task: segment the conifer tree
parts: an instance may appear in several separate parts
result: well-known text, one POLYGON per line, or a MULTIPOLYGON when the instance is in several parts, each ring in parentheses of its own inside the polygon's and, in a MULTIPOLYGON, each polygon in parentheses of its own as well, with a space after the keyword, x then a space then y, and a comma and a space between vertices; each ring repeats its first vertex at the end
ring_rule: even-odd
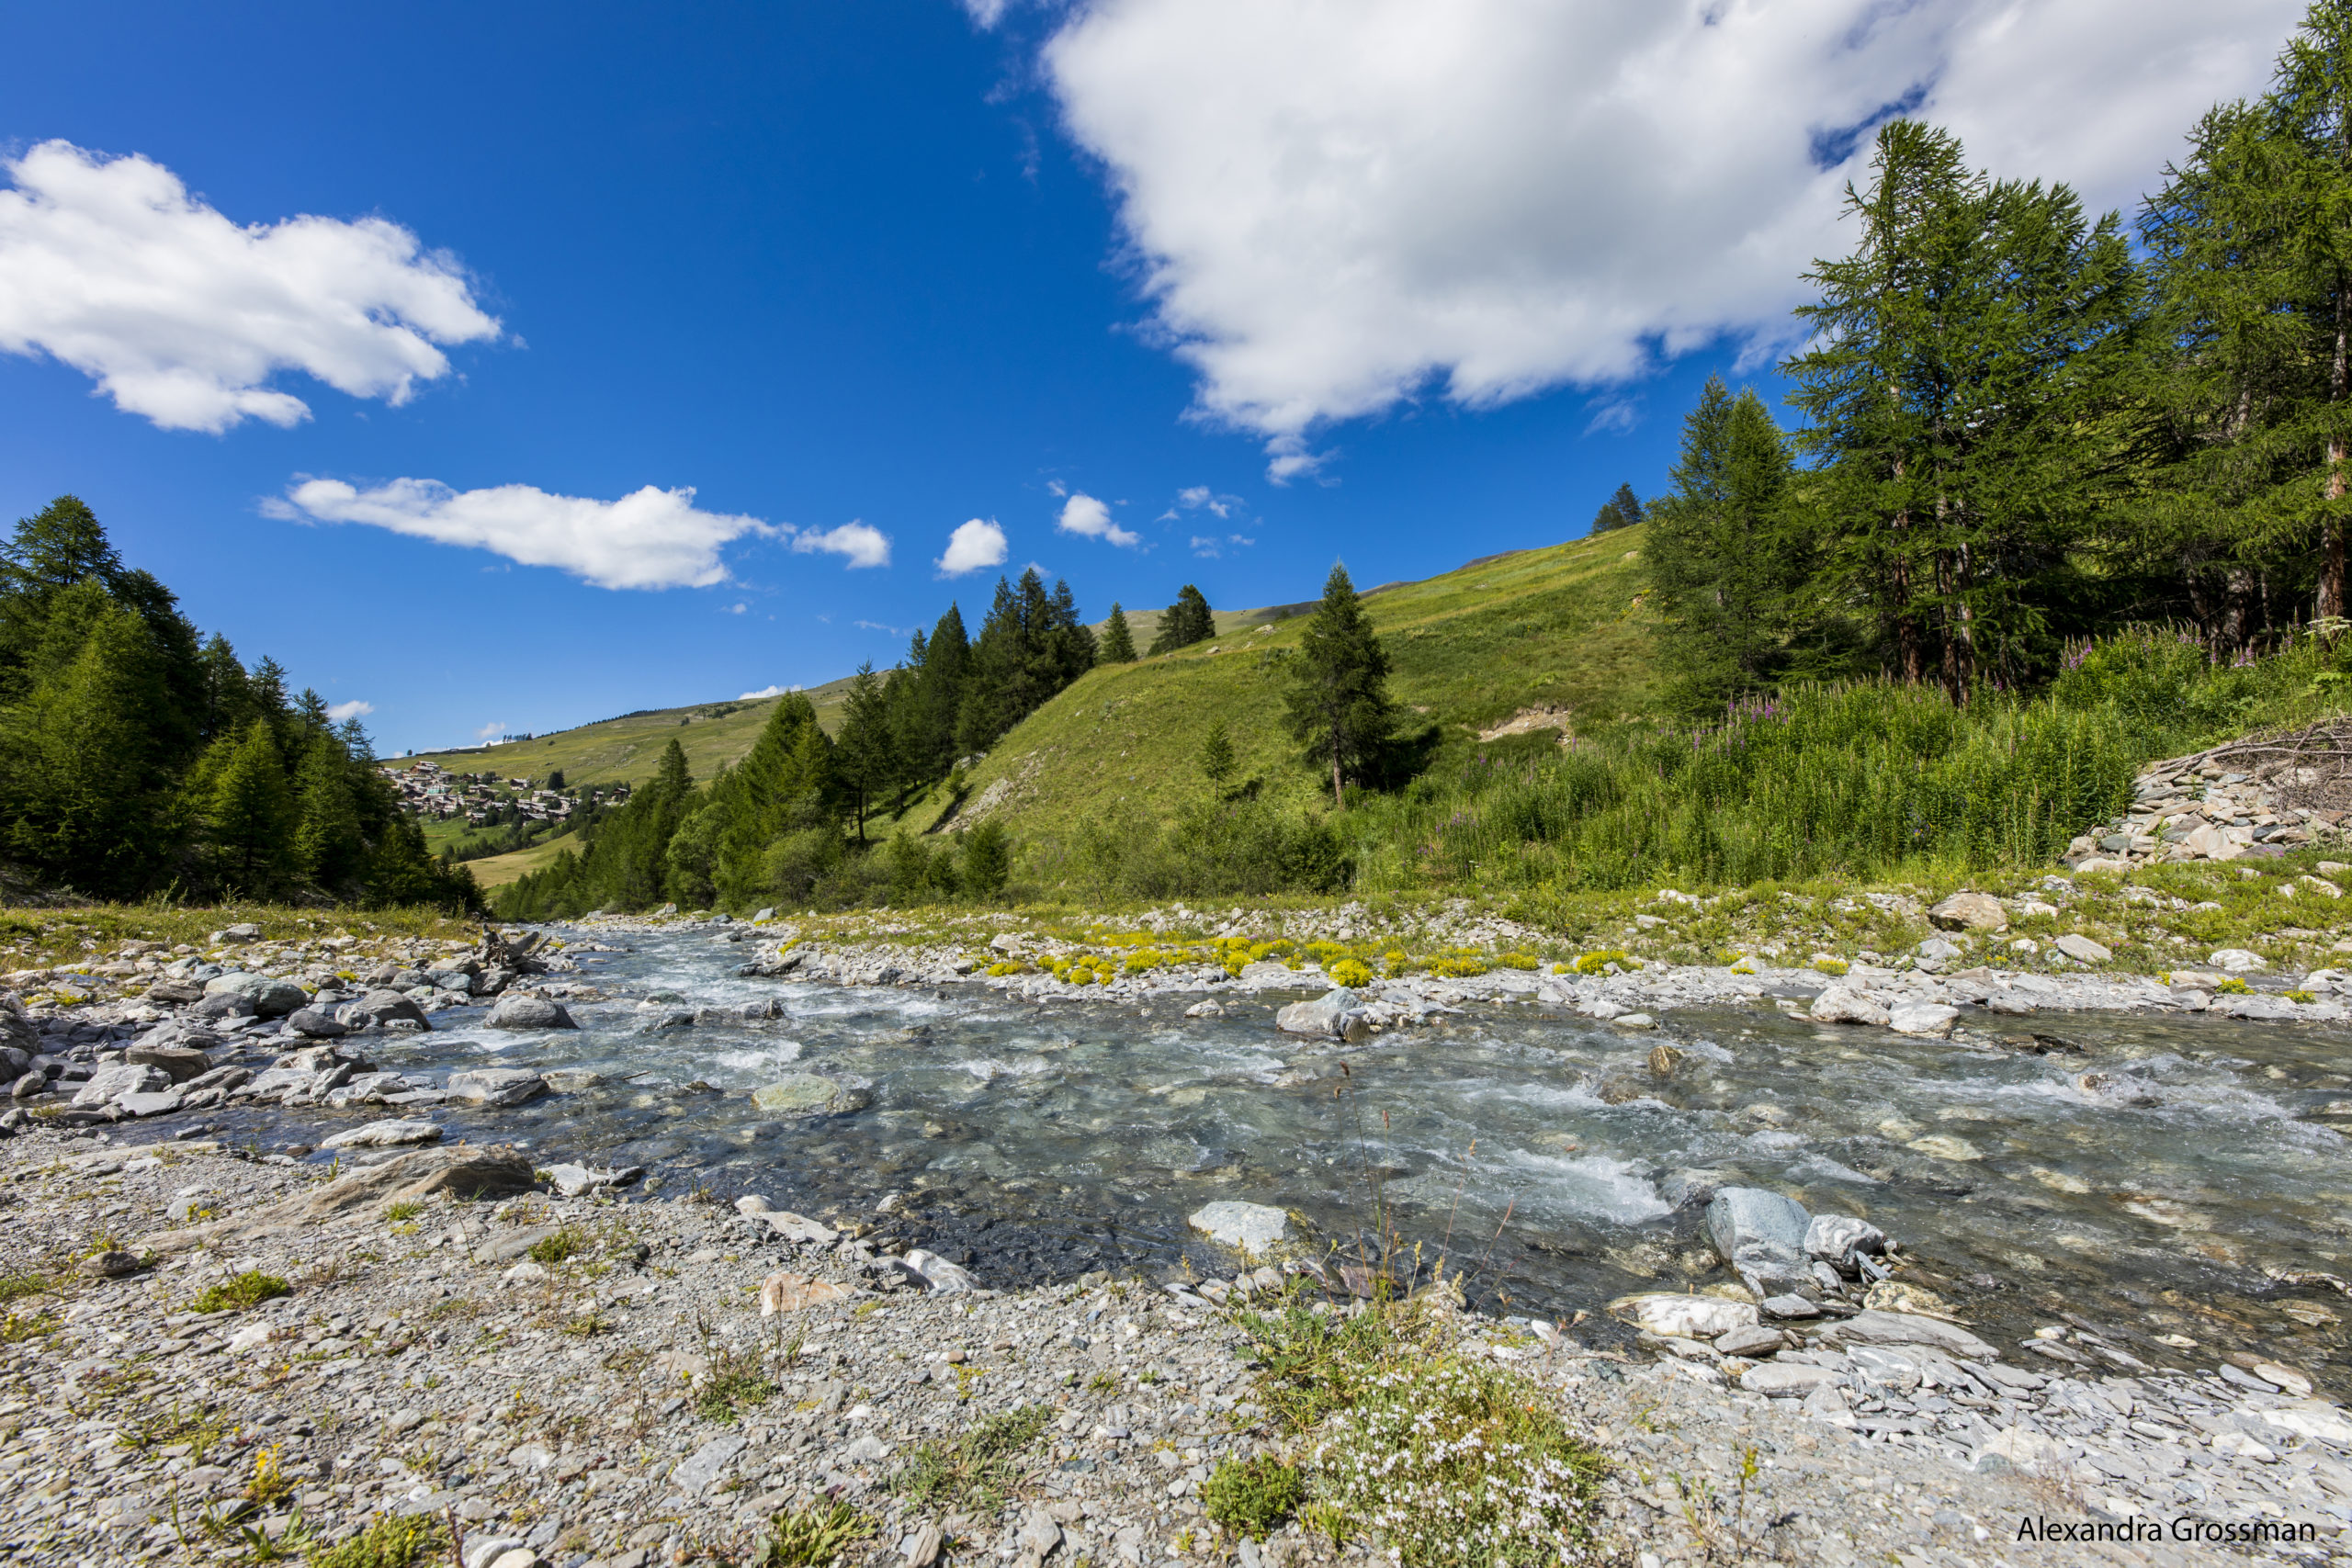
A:
POLYGON ((227 885, 243 897, 260 897, 275 895, 294 867, 293 841, 298 818, 280 752, 268 719, 257 716, 243 736, 218 740, 207 761, 213 765, 198 773, 203 788, 200 808, 208 839, 227 885))
POLYGON ((1135 661, 1136 656, 1130 628, 1119 604, 1114 601, 1102 640, 1101 652, 1102 663, 1112 664, 1135 661))
POLYGON ((882 685, 868 660, 854 675, 843 702, 842 721, 836 754, 836 769, 850 803, 859 843, 866 842, 865 819, 880 795, 888 789, 896 770, 893 739, 882 685))
POLYGON ((1600 508, 1589 531, 1595 535, 1634 525, 1643 520, 1644 506, 1629 484, 1622 483, 1600 508))
POLYGON ((1212 723, 1199 760, 1203 774, 1209 782, 1215 794, 1222 799, 1227 782, 1236 771, 1237 762, 1225 721, 1220 718, 1212 723))
POLYGON ((1156 656, 1204 641, 1216 636, 1214 615, 1204 594, 1195 586, 1188 583, 1181 589, 1177 599, 1165 613, 1148 653, 1156 656))
POLYGON ((1307 761, 1329 766, 1336 805, 1344 807, 1344 778, 1374 759, 1394 728, 1394 714, 1386 692, 1387 660, 1343 565, 1334 564, 1321 599, 1302 633, 1293 685, 1286 694, 1287 722, 1294 736, 1305 743, 1307 761))
POLYGON ((338 740, 323 730, 306 745, 295 783, 300 804, 300 823, 295 840, 295 860, 302 874, 316 886, 334 893, 350 886, 363 871, 366 852, 352 776, 352 761, 338 740))
POLYGON ((1677 489, 1659 506, 1643 553, 1651 581, 1667 658, 1685 706, 1703 709, 1770 684, 1785 665, 1792 598, 1805 581, 1805 565, 1784 507, 1792 468, 1785 439, 1752 389, 1733 398, 1720 378, 1710 378, 1686 423, 1679 459, 1671 473, 1677 489))

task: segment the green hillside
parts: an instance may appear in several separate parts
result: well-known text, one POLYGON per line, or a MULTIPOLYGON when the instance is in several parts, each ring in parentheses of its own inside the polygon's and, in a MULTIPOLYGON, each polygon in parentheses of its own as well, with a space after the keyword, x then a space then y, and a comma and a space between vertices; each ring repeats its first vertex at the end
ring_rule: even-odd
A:
MULTIPOLYGON (((1487 558, 1430 580, 1385 586, 1364 602, 1393 662, 1392 694, 1442 748, 1466 747, 1529 708, 1555 708, 1572 727, 1649 711, 1658 682, 1647 626, 1637 610, 1643 581, 1637 560, 1643 530, 1632 527, 1592 539, 1487 558)), ((1256 780, 1265 798, 1307 804, 1328 786, 1306 766, 1282 724, 1284 658, 1296 648, 1305 619, 1262 611, 1219 617, 1220 637, 1206 645, 1089 672, 1008 734, 971 774, 964 818, 1002 814, 1018 833, 1052 835, 1081 820, 1133 809, 1164 817, 1204 792, 1195 758, 1212 723, 1225 720, 1240 765, 1239 781, 1256 780)), ((908 825, 929 827, 941 807, 918 804, 908 825)), ((1139 645, 1148 639, 1143 616, 1130 617, 1139 645)))
MULTIPOLYGON (((402 766, 427 759, 452 770, 540 780, 560 768, 570 786, 622 782, 637 784, 652 778, 662 752, 673 738, 683 743, 694 776, 705 780, 751 750, 775 703, 774 698, 743 701, 728 700, 659 710, 598 722, 526 741, 506 742, 483 749, 426 752, 392 760, 402 766)), ((823 727, 830 732, 839 729, 840 707, 850 680, 843 678, 807 690, 823 727)))

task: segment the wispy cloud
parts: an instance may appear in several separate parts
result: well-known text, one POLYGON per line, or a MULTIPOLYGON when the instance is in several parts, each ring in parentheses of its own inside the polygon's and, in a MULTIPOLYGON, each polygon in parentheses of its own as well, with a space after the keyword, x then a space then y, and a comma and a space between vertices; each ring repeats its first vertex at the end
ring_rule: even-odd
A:
POLYGON ((897 637, 907 637, 911 635, 912 628, 901 628, 881 623, 862 619, 854 622, 854 626, 871 631, 885 632, 897 637))
POLYGON ((328 717, 338 723, 372 714, 375 710, 373 704, 361 700, 356 699, 330 705, 326 710, 328 717))
POLYGON ((973 518, 957 526, 953 532, 944 552, 934 563, 940 577, 955 577, 1003 565, 1009 555, 1007 536, 994 519, 973 518))
POLYGON ((799 685, 772 685, 754 691, 748 691, 740 694, 738 701, 750 701, 762 700, 801 690, 799 685))
POLYGON ((243 227, 189 193, 174 172, 142 156, 110 158, 54 139, 1 164, 15 184, 0 197, 0 352, 51 355, 90 377, 117 407, 164 428, 221 433, 250 418, 288 427, 311 416, 302 399, 267 385, 280 371, 300 372, 351 396, 399 404, 451 369, 440 346, 497 338, 501 323, 480 309, 462 268, 448 254, 426 250, 412 231, 379 217, 345 221, 309 215, 243 227))
POLYGON ((492 721, 473 731, 474 739, 477 742, 493 742, 505 732, 505 721, 492 721))

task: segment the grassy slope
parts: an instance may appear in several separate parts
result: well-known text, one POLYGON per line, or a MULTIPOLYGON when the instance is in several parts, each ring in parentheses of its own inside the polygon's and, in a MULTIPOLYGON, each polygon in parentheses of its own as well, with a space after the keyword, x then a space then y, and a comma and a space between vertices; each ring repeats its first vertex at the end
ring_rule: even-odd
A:
MULTIPOLYGON (((670 739, 683 743, 694 776, 703 781, 748 752, 769 716, 775 698, 745 703, 707 703, 596 723, 527 741, 501 744, 480 751, 429 752, 390 761, 401 766, 428 759, 458 773, 494 771, 501 776, 544 780, 552 770, 562 769, 569 785, 626 782, 635 784, 650 780, 670 739), (715 717, 710 713, 732 708, 715 717)), ((850 682, 845 678, 808 690, 821 724, 830 733, 839 728, 841 705, 850 682)))
MULTIPOLYGON (((1392 586, 1366 600, 1368 613, 1393 660, 1392 694, 1454 744, 1532 705, 1561 705, 1577 720, 1598 721, 1646 711, 1656 695, 1657 674, 1646 622, 1634 609, 1644 581, 1635 559, 1642 535, 1638 529, 1487 560, 1424 581, 1392 586)), ((1017 834, 1057 835, 1080 822, 1131 808, 1163 817, 1204 791, 1194 759, 1212 722, 1227 721, 1244 779, 1257 778, 1265 795, 1306 804, 1326 792, 1282 727, 1284 672, 1273 650, 1296 649, 1305 620, 1294 616, 1261 630, 1087 674, 1007 736, 972 775, 973 799, 999 780, 1011 780, 1013 803, 1007 819, 1017 834)), ((936 805, 910 811, 910 825, 929 825, 936 805)))
POLYGON ((578 850, 580 841, 569 834, 514 852, 479 859, 467 863, 477 884, 485 888, 496 887, 512 882, 551 863, 566 849, 578 850))

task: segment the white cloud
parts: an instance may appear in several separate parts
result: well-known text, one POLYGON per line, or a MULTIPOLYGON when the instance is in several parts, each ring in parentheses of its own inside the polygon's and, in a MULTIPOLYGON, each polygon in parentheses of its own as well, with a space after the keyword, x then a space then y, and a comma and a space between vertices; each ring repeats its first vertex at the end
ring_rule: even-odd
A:
POLYGON ((451 368, 439 345, 497 338, 501 323, 478 307, 464 272, 448 254, 425 250, 412 231, 379 217, 345 221, 310 215, 242 227, 188 192, 175 173, 141 156, 110 158, 52 140, 4 164, 16 188, 0 191, 0 352, 51 355, 92 378, 117 406, 164 427, 220 433, 250 417, 288 427, 310 416, 301 399, 266 385, 279 371, 300 371, 350 396, 405 402, 418 382, 438 379, 451 368))
POLYGON ((746 614, 748 609, 748 604, 741 601, 724 608, 724 613, 739 615, 746 614))
POLYGON ((1082 536, 1102 539, 1121 547, 1134 547, 1141 544, 1141 536, 1114 524, 1105 502, 1081 492, 1070 492, 1057 518, 1057 526, 1060 531, 1082 536))
POLYGON ((326 710, 329 718, 338 723, 372 714, 375 710, 371 703, 356 699, 330 705, 326 710))
POLYGON ((794 540, 791 547, 797 553, 826 552, 845 557, 849 569, 888 567, 891 539, 878 530, 859 521, 853 521, 828 531, 802 531, 794 540))
POLYGON ((907 637, 910 635, 913 628, 900 628, 885 624, 863 619, 859 619, 852 623, 859 628, 873 631, 887 632, 898 637, 907 637))
POLYGON ((953 532, 944 553, 934 563, 941 577, 954 577, 1002 565, 1009 556, 1007 535, 994 520, 973 518, 958 525, 953 532))
POLYGON ((693 488, 661 491, 650 485, 613 502, 558 495, 522 484, 459 492, 434 480, 401 479, 363 491, 340 480, 311 479, 294 484, 285 501, 264 502, 266 515, 338 523, 362 523, 447 544, 486 548, 524 565, 556 567, 605 588, 660 589, 716 584, 728 577, 719 548, 740 536, 786 532, 752 517, 703 512, 693 507, 693 488))
POLYGON ((1206 510, 1220 519, 1227 517, 1233 509, 1240 503, 1240 497, 1216 494, 1209 486, 1193 486, 1179 491, 1177 503, 1187 510, 1206 510))
POLYGON ((1204 558, 1217 558, 1220 554, 1221 540, 1215 536, 1193 536, 1190 541, 1190 546, 1195 555, 1204 558))
POLYGON ((2134 203, 2207 106, 2260 86, 2301 0, 2089 0, 2027 6, 2013 0, 1723 0, 1660 6, 1553 0, 1094 0, 1074 10, 1044 49, 1044 70, 1072 137, 1104 162, 1159 330, 1198 373, 1199 412, 1263 437, 1273 479, 1313 475, 1331 456, 1311 445, 1317 428, 1431 391, 1475 408, 1564 383, 1617 383, 1724 333, 1766 353, 1788 342, 1808 262, 1848 250, 1840 192, 1868 154, 1870 126, 1903 104, 1963 136, 1973 160, 1998 174, 2071 181, 2096 209, 2134 203))
POLYGON ((800 691, 801 687, 797 685, 782 685, 773 684, 764 688, 741 694, 737 700, 741 701, 753 701, 775 697, 789 692, 800 691))
POLYGON ((477 729, 474 733, 476 743, 495 742, 505 731, 504 721, 492 721, 477 729))

